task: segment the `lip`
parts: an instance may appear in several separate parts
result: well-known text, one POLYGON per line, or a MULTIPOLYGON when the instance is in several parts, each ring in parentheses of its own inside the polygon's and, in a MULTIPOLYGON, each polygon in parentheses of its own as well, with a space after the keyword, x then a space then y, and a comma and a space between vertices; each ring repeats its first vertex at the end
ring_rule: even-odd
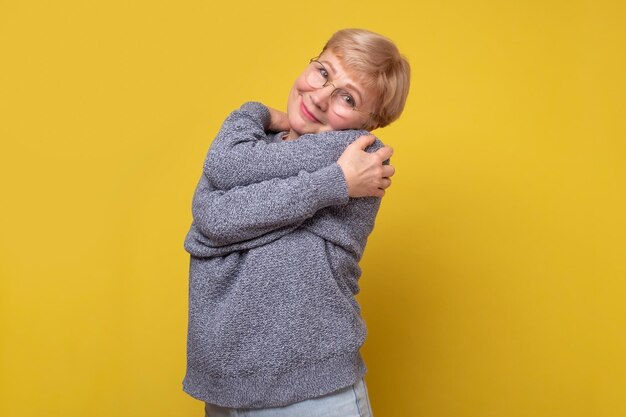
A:
POLYGON ((310 120, 317 123, 321 123, 321 121, 314 116, 306 107, 302 97, 300 105, 300 110, 303 115, 310 120))

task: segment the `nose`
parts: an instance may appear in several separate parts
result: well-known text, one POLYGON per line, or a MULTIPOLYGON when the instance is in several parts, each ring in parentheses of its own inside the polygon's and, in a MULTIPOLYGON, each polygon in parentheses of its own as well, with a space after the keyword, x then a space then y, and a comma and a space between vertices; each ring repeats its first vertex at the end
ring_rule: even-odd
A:
POLYGON ((330 85, 317 89, 309 93, 312 103, 322 111, 327 111, 330 105, 331 97, 334 90, 334 86, 330 85))

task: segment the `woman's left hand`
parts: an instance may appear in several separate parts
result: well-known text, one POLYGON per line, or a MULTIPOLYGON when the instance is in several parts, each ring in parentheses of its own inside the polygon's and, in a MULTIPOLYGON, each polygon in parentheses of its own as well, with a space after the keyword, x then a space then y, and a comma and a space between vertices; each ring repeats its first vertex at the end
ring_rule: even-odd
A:
POLYGON ((290 127, 287 113, 268 107, 270 115, 270 124, 268 128, 269 131, 277 132, 288 131, 290 127))

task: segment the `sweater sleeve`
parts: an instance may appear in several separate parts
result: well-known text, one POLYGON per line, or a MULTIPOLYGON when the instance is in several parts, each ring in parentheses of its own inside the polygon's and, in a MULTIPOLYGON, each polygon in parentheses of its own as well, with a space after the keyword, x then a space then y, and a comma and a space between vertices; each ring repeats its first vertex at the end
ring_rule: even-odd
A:
MULTIPOLYGON (((336 131, 305 135, 295 141, 271 143, 264 130, 269 124, 269 111, 261 103, 245 103, 241 109, 231 113, 224 123, 218 135, 212 144, 204 164, 203 174, 194 194, 193 207, 193 223, 185 241, 185 247, 190 254, 203 257, 220 256, 236 251, 250 249, 273 241, 301 226, 303 222, 325 208, 344 206, 349 200, 344 176, 336 161, 347 145, 367 131, 336 131)), ((375 150, 383 145, 379 140, 367 150, 375 150)))
POLYGON ((302 171, 296 176, 284 179, 275 178, 246 186, 238 186, 226 191, 213 189, 203 175, 195 193, 192 206, 193 220, 192 229, 201 235, 200 239, 202 244, 213 248, 222 247, 248 241, 250 245, 238 246, 239 250, 249 248, 259 243, 251 241, 263 236, 265 240, 273 238, 265 235, 273 233, 278 235, 288 229, 298 226, 311 217, 319 210, 329 206, 346 204, 349 200, 344 176, 339 166, 335 163, 312 173, 302 171))
MULTIPOLYGON (((336 162, 347 146, 360 136, 369 133, 363 130, 332 131, 315 134, 306 134, 293 141, 270 142, 264 130, 269 126, 269 110, 263 104, 256 102, 248 102, 228 116, 212 144, 205 160, 203 172, 210 184, 216 189, 227 190, 237 186, 247 185, 273 178, 288 178, 298 175, 300 171, 314 172, 336 162)), ((383 145, 378 141, 367 150, 374 151, 383 145)))

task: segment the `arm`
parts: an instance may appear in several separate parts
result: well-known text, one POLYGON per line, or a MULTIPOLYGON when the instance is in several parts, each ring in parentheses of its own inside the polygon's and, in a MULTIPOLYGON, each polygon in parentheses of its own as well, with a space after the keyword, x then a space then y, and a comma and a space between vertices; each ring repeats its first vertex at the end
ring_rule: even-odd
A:
MULTIPOLYGON (((223 254, 228 251, 248 249, 280 237, 297 227, 321 208, 347 202, 346 187, 351 197, 374 195, 382 195, 390 180, 383 178, 383 184, 372 179, 384 169, 386 178, 393 175, 393 167, 380 165, 392 154, 390 148, 381 149, 374 154, 368 154, 362 150, 372 144, 374 136, 359 138, 342 153, 337 164, 333 162, 314 172, 301 171, 291 178, 275 178, 242 186, 236 186, 226 192, 217 190, 206 170, 209 163, 205 162, 205 171, 195 193, 193 205, 194 222, 185 243, 187 250, 198 256, 218 256, 217 251, 223 254), (374 166, 376 175, 363 175, 373 172, 368 167, 367 161, 374 166), (248 214, 243 217, 237 216, 239 212, 248 214), (277 212, 272 211, 270 206, 278 208, 277 212), (334 195, 335 199, 327 199, 334 195)), ((208 154, 214 154, 227 139, 234 143, 246 136, 248 143, 263 142, 264 136, 244 126, 251 121, 243 114, 243 122, 236 130, 241 135, 222 135, 222 141, 216 140, 208 154), (247 130, 251 130, 252 135, 244 135, 247 130)), ((246 169, 236 167, 238 172, 250 172, 246 169)), ((229 118, 239 119, 235 111, 229 118)), ((327 147, 337 147, 337 141, 327 147)), ((308 155, 302 161, 311 161, 308 155)), ((281 162, 276 168, 285 167, 281 162)), ((333 134, 348 132, 327 132, 333 134)), ((267 108, 259 105, 262 110, 267 108)))
POLYGON ((342 206, 333 206, 322 209, 312 218, 306 220, 301 227, 351 254, 354 259, 359 260, 363 253, 368 237, 374 228, 376 218, 382 199, 377 197, 350 199, 349 204, 342 206))
MULTIPOLYGON (((298 176, 286 179, 274 179, 244 186, 238 186, 228 191, 216 190, 210 185, 208 179, 203 175, 194 195, 193 209, 194 221, 185 244, 188 251, 193 255, 207 257, 224 255, 234 251, 249 249, 268 243, 285 235, 301 225, 305 219, 319 218, 321 223, 331 209, 341 214, 349 197, 382 196, 390 181, 388 177, 393 175, 393 167, 380 164, 386 157, 382 150, 374 154, 368 154, 362 150, 373 138, 363 137, 348 147, 338 162, 313 173, 302 171, 298 176)), ((358 219, 345 236, 334 226, 326 239, 338 238, 349 246, 348 251, 355 253, 361 251, 359 243, 364 241, 374 224, 368 225, 370 208, 357 215, 358 219)), ((374 203, 374 216, 381 198, 351 198, 348 206, 361 207, 371 207, 374 203)))
POLYGON ((249 249, 282 236, 297 227, 324 207, 346 204, 348 200, 347 188, 341 169, 336 163, 312 173, 302 171, 297 176, 285 179, 273 179, 241 187, 236 187, 228 191, 214 190, 203 175, 194 195, 193 206, 193 225, 185 244, 190 253, 201 252, 206 255, 206 251, 198 245, 215 249, 228 247, 229 252, 235 248, 231 245, 237 245, 235 250, 249 249))
MULTIPOLYGON (((260 103, 252 102, 243 105, 240 110, 236 110, 229 115, 212 144, 204 163, 204 174, 215 189, 227 190, 239 185, 246 185, 273 178, 286 178, 296 176, 301 171, 313 172, 336 162, 349 144, 353 142, 360 136, 369 133, 365 131, 352 130, 325 132, 317 134, 306 134, 294 141, 268 142, 266 132, 271 120, 269 109, 260 103)), ((378 140, 368 150, 375 150, 384 146, 378 140)))

